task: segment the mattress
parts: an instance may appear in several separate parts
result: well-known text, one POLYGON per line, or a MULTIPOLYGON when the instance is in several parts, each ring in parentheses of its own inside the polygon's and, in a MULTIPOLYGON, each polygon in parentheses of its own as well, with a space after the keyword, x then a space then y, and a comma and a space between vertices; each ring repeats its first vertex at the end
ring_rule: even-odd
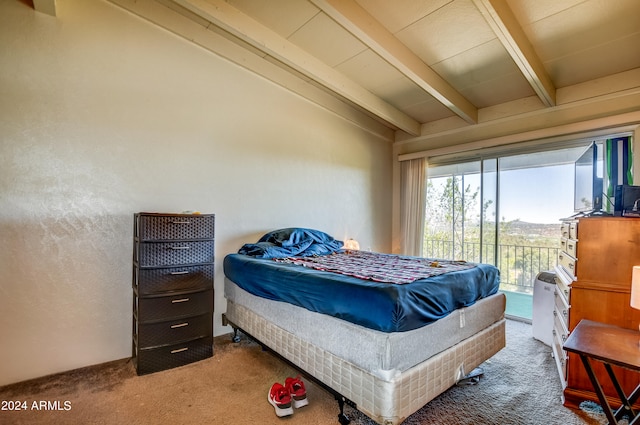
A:
POLYGON ((470 306, 459 309, 437 321, 417 329, 404 332, 384 332, 366 328, 342 319, 311 311, 286 302, 269 300, 252 294, 241 288, 228 278, 225 278, 224 294, 227 301, 227 317, 236 317, 238 309, 247 309, 285 331, 297 336, 301 340, 314 345, 382 379, 388 380, 412 367, 468 338, 504 318, 505 304, 505 296, 501 292, 479 300, 470 306))
POLYGON ((356 277, 312 269, 293 264, 282 264, 275 261, 238 254, 229 254, 224 259, 224 274, 240 287, 253 295, 272 300, 284 302, 351 322, 375 330, 386 332, 402 332, 414 330, 445 317, 455 310, 468 307, 481 299, 498 292, 499 282, 499 270, 493 266, 486 264, 477 264, 465 270, 454 271, 405 284, 394 284, 360 279, 356 277))

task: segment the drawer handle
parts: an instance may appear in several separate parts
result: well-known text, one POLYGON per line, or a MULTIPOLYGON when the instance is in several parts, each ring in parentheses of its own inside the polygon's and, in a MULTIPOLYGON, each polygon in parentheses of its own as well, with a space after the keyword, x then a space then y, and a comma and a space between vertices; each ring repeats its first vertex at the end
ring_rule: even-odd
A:
POLYGON ((566 316, 567 318, 568 314, 567 310, 563 310, 563 311, 562 313, 565 318, 566 316))
POLYGON ((184 327, 189 325, 188 321, 180 324, 171 325, 171 329, 174 329, 184 327))
POLYGON ((169 248, 173 250, 187 250, 191 248, 190 246, 173 246, 169 248))
POLYGON ((173 303, 179 303, 186 302, 190 300, 190 298, 185 298, 181 299, 177 299, 170 301, 173 303))
POLYGON ((169 353, 174 354, 186 351, 190 348, 186 347, 183 347, 185 348, 176 349, 171 351, 171 352, 169 353))
POLYGON ((169 273, 172 275, 182 275, 187 274, 190 272, 188 271, 175 271, 177 272, 173 272, 169 273))
POLYGON ((555 316, 557 316, 557 313, 554 309, 553 314, 555 316))
POLYGON ((571 251, 573 248, 573 244, 569 244, 568 247, 571 251))
POLYGON ((186 220, 187 221, 180 221, 176 220, 171 222, 173 224, 191 224, 190 221, 186 220))

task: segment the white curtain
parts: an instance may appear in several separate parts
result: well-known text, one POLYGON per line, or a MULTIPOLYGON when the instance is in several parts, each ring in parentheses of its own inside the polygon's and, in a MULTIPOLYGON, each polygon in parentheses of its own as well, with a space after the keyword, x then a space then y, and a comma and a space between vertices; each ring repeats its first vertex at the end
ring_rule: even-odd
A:
POLYGON ((425 158, 418 158, 400 162, 400 227, 401 247, 405 255, 418 256, 422 256, 422 250, 424 230, 426 194, 427 166, 427 162, 425 158))

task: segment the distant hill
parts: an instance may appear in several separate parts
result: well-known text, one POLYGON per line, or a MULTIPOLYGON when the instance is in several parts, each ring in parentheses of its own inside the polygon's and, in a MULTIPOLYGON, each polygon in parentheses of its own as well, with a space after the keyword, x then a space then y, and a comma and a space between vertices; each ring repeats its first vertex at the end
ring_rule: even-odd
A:
POLYGON ((530 223, 518 220, 503 223, 503 228, 508 228, 510 233, 514 234, 534 236, 535 235, 543 237, 560 238, 560 231, 561 223, 553 224, 530 223))

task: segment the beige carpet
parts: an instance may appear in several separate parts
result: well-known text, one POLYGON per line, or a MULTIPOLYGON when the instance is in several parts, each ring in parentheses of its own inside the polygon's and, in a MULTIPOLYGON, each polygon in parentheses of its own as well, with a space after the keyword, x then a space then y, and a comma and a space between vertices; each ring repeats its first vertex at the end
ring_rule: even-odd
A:
MULTIPOLYGON (((216 338, 213 358, 182 367, 145 376, 137 376, 130 361, 119 361, 0 388, 0 399, 6 408, 9 402, 26 402, 26 410, 14 411, 0 410, 0 424, 250 424, 337 424, 338 404, 328 392, 306 380, 310 405, 295 411, 293 416, 278 419, 267 399, 267 393, 272 383, 297 374, 294 370, 257 345, 245 340, 238 344, 231 343, 228 336, 216 338), (58 410, 48 411, 34 409, 41 401, 58 410)), ((560 402, 561 389, 549 348, 532 338, 530 326, 519 322, 507 321, 507 347, 482 366, 485 373, 477 385, 454 387, 408 418, 404 424, 500 424, 601 424, 603 416, 594 416, 564 408, 560 402)), ((345 411, 355 425, 371 425, 374 421, 348 406, 345 411)))

